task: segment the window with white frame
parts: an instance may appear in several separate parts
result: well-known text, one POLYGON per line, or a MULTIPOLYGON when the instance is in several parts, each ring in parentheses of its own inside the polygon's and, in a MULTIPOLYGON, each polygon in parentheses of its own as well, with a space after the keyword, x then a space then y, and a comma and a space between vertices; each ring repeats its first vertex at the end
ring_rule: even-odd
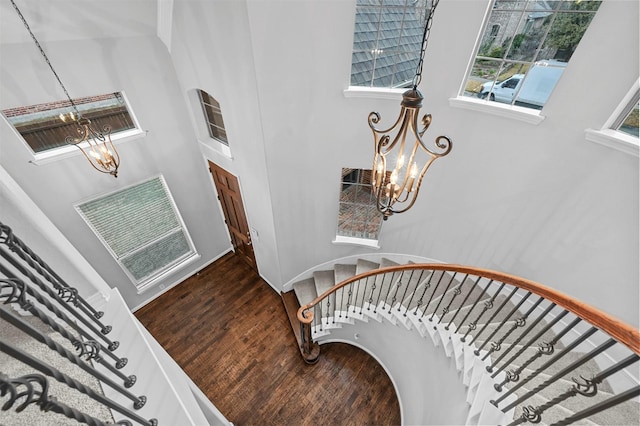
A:
POLYGON ((76 122, 76 109, 83 117, 91 120, 95 127, 101 130, 108 126, 111 130, 111 137, 113 141, 135 134, 142 133, 136 121, 124 96, 121 92, 74 99, 75 108, 66 100, 13 108, 3 110, 2 114, 21 136, 34 155, 36 159, 78 149, 64 142, 67 136, 78 137, 76 122))
POLYGON ((586 140, 599 144, 636 156, 640 156, 639 120, 640 78, 632 86, 609 118, 600 129, 586 129, 586 140))
POLYGON ((337 237, 342 237, 369 240, 378 240, 379 233, 382 223, 382 216, 378 210, 376 205, 377 201, 372 189, 371 180, 371 170, 364 169, 342 168, 341 185, 339 200, 339 207, 337 237))
POLYGON ((477 97, 490 101, 542 110, 602 1, 556 0, 552 1, 534 0, 495 0, 486 19, 483 32, 461 95, 477 97))
POLYGON ((163 177, 159 176, 127 188, 78 204, 76 209, 131 279, 140 292, 151 285, 165 274, 179 267, 197 254, 163 177))
POLYGON ((198 90, 199 99, 202 107, 207 126, 210 137, 217 140, 228 147, 229 144, 223 119, 220 105, 216 99, 203 90, 198 90))
POLYGON ((350 86, 379 87, 391 88, 398 87, 409 87, 415 74, 422 47, 422 38, 426 19, 432 4, 432 0, 357 0, 352 58, 350 86))
POLYGON ((640 92, 636 91, 631 101, 626 106, 618 117, 613 123, 611 129, 639 138, 639 124, 640 92))

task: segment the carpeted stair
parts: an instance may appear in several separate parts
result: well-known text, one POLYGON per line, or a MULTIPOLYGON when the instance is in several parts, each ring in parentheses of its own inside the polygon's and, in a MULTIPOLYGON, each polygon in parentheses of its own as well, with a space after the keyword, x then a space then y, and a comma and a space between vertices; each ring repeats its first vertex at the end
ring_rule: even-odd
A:
MULTIPOLYGON (((0 320, 0 334, 5 342, 40 359, 46 360, 53 367, 91 388, 98 393, 102 393, 101 383, 89 374, 51 350, 48 346, 35 340, 7 322, 0 320)), ((55 398, 69 407, 73 407, 105 423, 114 423, 114 419, 109 409, 86 395, 66 385, 48 377, 49 388, 48 395, 55 398)), ((0 412, 0 426, 24 425, 37 426, 72 426, 82 424, 74 420, 58 413, 42 411, 36 404, 29 404, 22 412, 18 413, 15 408, 0 412)), ((12 379, 34 373, 34 369, 0 351, 0 371, 12 379)), ((65 339, 38 318, 30 316, 23 316, 23 320, 73 353, 77 352, 69 341, 65 339)))
MULTIPOLYGON (((555 338, 559 325, 547 326, 546 320, 525 322, 525 326, 516 326, 512 319, 529 315, 533 319, 542 308, 532 307, 533 295, 529 304, 508 300, 510 290, 501 288, 490 295, 482 291, 484 284, 477 285, 469 279, 461 285, 463 277, 437 271, 430 273, 417 270, 410 274, 386 274, 368 278, 366 285, 359 281, 339 290, 323 301, 314 312, 312 335, 314 340, 329 335, 332 329, 347 326, 355 321, 384 320, 416 331, 423 337, 432 340, 455 364, 461 379, 468 389, 467 401, 470 407, 467 424, 507 424, 523 415, 523 406, 542 406, 572 388, 574 382, 570 378, 582 376, 590 378, 602 370, 594 360, 590 360, 571 373, 539 391, 520 406, 511 409, 506 415, 485 401, 498 398, 518 383, 507 382, 500 393, 493 386, 502 382, 507 371, 517 369, 523 361, 533 357, 533 361, 520 372, 520 382, 564 348, 564 340, 560 339, 555 345, 553 355, 538 355, 538 346, 523 349, 521 345, 533 336, 540 334, 538 342, 548 342, 555 338), (509 365, 493 378, 487 368, 500 356, 503 363, 518 352, 522 352, 516 361, 517 365, 509 365), (511 346, 519 337, 524 328, 529 332, 517 345, 511 346), (452 309, 457 304, 461 309, 452 309)), ((392 260, 381 258, 379 262, 360 258, 352 264, 335 264, 332 268, 312 272, 308 278, 301 279, 292 285, 298 303, 296 307, 306 305, 338 283, 364 272, 399 264, 392 260)), ((613 389, 606 380, 599 384, 597 394, 589 398, 570 398, 545 410, 540 424, 552 424, 603 400, 613 395, 613 389)), ((640 425, 640 405, 634 399, 586 419, 580 420, 578 424, 640 425)), ((583 344, 574 352, 569 353, 529 381, 503 402, 504 406, 544 382, 583 355, 590 348, 583 344)), ((492 372, 503 366, 497 363, 492 372)))

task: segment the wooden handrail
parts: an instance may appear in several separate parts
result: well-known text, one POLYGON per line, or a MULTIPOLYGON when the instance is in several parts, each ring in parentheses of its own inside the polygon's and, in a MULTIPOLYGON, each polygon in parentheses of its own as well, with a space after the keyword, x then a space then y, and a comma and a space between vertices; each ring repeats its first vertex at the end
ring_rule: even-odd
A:
POLYGON ((411 264, 390 266, 365 272, 351 277, 328 290, 298 310, 297 317, 301 323, 310 324, 313 320, 313 315, 304 314, 331 294, 348 285, 364 278, 393 272, 415 270, 426 270, 456 272, 490 279, 517 287, 542 297, 572 313, 608 334, 640 356, 640 331, 636 328, 623 322, 604 312, 592 306, 577 300, 561 292, 533 281, 513 275, 492 270, 453 264, 417 264, 411 264))

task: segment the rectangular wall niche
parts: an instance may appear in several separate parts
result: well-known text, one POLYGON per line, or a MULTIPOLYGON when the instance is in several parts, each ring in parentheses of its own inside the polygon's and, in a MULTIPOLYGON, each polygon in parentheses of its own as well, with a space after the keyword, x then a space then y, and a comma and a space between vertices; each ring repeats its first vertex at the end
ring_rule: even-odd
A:
POLYGON ((77 210, 131 279, 139 291, 144 290, 197 254, 163 177, 159 176, 119 191, 76 205, 77 210))

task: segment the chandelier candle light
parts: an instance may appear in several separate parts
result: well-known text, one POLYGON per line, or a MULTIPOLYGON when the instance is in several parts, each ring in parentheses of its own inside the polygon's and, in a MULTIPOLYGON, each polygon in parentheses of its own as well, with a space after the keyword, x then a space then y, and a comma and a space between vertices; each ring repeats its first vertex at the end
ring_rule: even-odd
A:
POLYGON ((374 156, 372 174, 372 187, 377 200, 377 208, 383 215, 384 220, 395 213, 402 213, 411 208, 415 202, 425 174, 429 167, 436 159, 447 155, 452 150, 452 141, 446 136, 438 136, 435 140, 436 150, 430 150, 421 139, 432 120, 431 114, 425 114, 421 121, 422 129, 418 128, 418 115, 422 105, 423 95, 417 88, 421 80, 425 53, 435 10, 439 0, 433 0, 425 25, 420 56, 413 82, 413 87, 403 93, 400 115, 394 124, 389 129, 380 129, 375 126, 381 121, 378 112, 371 112, 367 118, 374 137, 374 156), (424 157, 425 164, 419 169, 418 156, 424 157))
POLYGON ((66 136, 65 143, 75 146, 80 150, 92 166, 100 172, 109 174, 117 178, 120 157, 111 139, 111 127, 107 125, 103 126, 102 131, 95 128, 92 124, 91 120, 82 116, 75 103, 69 95, 66 89, 40 44, 31 30, 26 20, 13 0, 10 0, 13 6, 40 52, 43 58, 51 70, 67 98, 74 111, 67 115, 60 114, 60 118, 64 123, 71 119, 77 126, 78 137, 66 136))

